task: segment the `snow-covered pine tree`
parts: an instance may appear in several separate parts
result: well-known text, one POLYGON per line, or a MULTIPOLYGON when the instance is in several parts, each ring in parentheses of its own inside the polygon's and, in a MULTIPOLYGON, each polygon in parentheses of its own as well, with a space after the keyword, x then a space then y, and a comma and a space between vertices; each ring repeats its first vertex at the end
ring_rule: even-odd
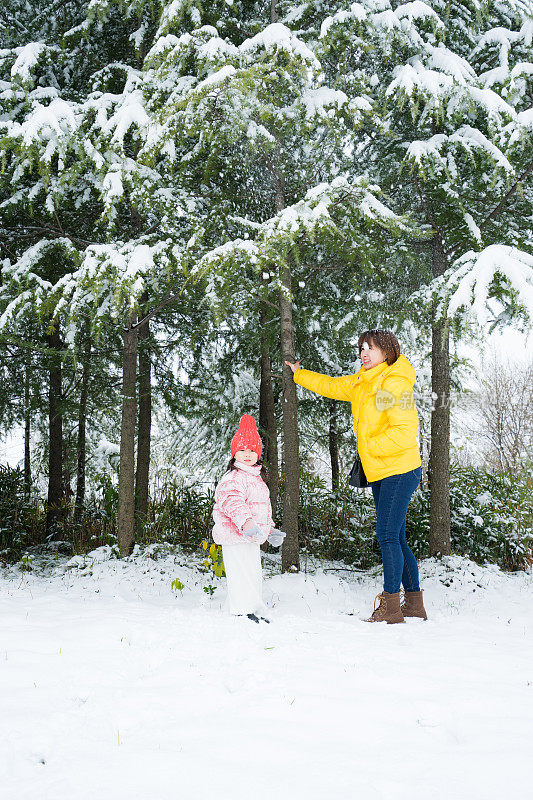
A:
POLYGON ((518 0, 457 3, 440 0, 429 2, 390 2, 386 0, 364 0, 346 7, 330 3, 327 17, 310 2, 304 11, 316 20, 317 13, 322 15, 320 36, 328 53, 351 53, 353 69, 369 73, 372 102, 382 109, 383 125, 363 151, 372 175, 390 194, 399 208, 410 208, 433 232, 429 256, 432 275, 429 292, 415 295, 417 304, 425 296, 433 325, 433 392, 437 398, 432 416, 431 457, 431 553, 449 553, 449 320, 460 307, 481 311, 489 297, 497 297, 503 305, 502 319, 515 312, 532 315, 533 262, 530 248, 531 176, 533 169, 531 158, 531 47, 533 23, 532 4, 518 0))
MULTIPOLYGON (((74 92, 71 67, 61 60, 61 38, 67 27, 79 20, 81 3, 67 2, 60 17, 48 13, 50 4, 39 2, 31 5, 13 0, 3 5, 0 20, 2 44, 0 63, 7 81, 2 81, 2 136, 3 168, 0 178, 1 194, 0 215, 2 255, 15 262, 28 247, 44 237, 49 240, 60 235, 61 223, 51 211, 51 200, 43 215, 38 211, 39 203, 45 200, 43 186, 49 184, 48 157, 35 171, 32 154, 13 161, 10 150, 12 143, 5 135, 12 125, 18 125, 27 115, 29 124, 26 133, 26 146, 30 149, 32 137, 44 122, 40 112, 50 103, 57 112, 58 126, 63 122, 68 127, 58 99, 58 86, 61 81, 67 94, 74 92)), ((47 351, 43 362, 48 362, 49 382, 49 434, 48 438, 49 470, 47 516, 47 531, 52 535, 55 521, 63 504, 64 485, 63 476, 63 441, 62 424, 64 405, 61 400, 62 366, 60 322, 46 311, 37 319, 25 289, 25 281, 12 283, 8 269, 9 261, 4 261, 2 270, 3 296, 3 312, 13 298, 17 299, 22 310, 18 332, 27 347, 26 333, 30 332, 38 338, 32 342, 42 352, 47 351)), ((50 284, 63 274, 64 268, 59 252, 50 246, 47 257, 43 249, 42 278, 44 285, 50 284)), ((3 332, 17 333, 6 324, 3 332)), ((47 149, 51 159, 53 147, 47 149)), ((51 130, 48 139, 54 138, 51 130)), ((79 238, 84 234, 78 229, 79 238)))
MULTIPOLYGON (((312 50, 284 24, 277 22, 261 28, 254 36, 233 40, 223 39, 214 26, 202 25, 179 36, 173 33, 170 19, 146 58, 145 91, 148 95, 147 108, 158 123, 144 149, 148 163, 159 163, 159 170, 168 169, 168 181, 174 180, 186 191, 193 192, 210 212, 197 217, 197 230, 188 247, 198 254, 191 274, 207 276, 209 297, 216 306, 228 300, 248 310, 260 297, 278 297, 282 358, 295 359, 292 312, 293 272, 318 241, 333 250, 342 240, 366 255, 371 251, 376 228, 415 235, 414 228, 379 200, 379 188, 362 175, 354 174, 350 151, 362 121, 372 109, 366 98, 334 90, 325 85, 323 68, 312 50)), ((283 569, 298 569, 297 508, 299 470, 295 388, 291 376, 284 367, 283 408, 285 483, 283 525, 288 534, 283 555, 283 569)))
MULTIPOLYGON (((159 173, 137 158, 142 136, 147 134, 149 122, 140 91, 143 35, 158 28, 150 8, 124 20, 118 5, 108 4, 105 15, 94 3, 72 6, 73 15, 62 16, 63 28, 56 25, 42 28, 43 41, 26 41, 31 26, 2 51, 2 114, 0 123, 4 156, 1 206, 5 258, 2 265, 3 329, 15 330, 29 316, 39 319, 61 346, 73 347, 80 323, 89 317, 94 336, 111 325, 123 333, 123 416, 119 540, 122 554, 130 551, 133 541, 133 467, 134 463, 136 343, 138 328, 179 289, 175 277, 182 265, 180 254, 189 235, 185 220, 189 201, 162 186, 159 173), (162 203, 145 204, 141 197, 160 197, 162 190, 172 211, 161 222, 158 216, 162 203), (146 291, 152 303, 136 326, 132 324, 146 291)), ((58 431, 55 453, 60 464, 61 435, 58 431)))

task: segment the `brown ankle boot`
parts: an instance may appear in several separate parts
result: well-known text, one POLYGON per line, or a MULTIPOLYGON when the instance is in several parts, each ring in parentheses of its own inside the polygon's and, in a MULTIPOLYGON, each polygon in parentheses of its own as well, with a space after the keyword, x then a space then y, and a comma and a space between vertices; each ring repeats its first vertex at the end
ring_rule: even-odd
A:
POLYGON ((388 593, 384 591, 375 598, 380 600, 378 607, 374 611, 369 619, 363 620, 369 622, 385 622, 389 624, 405 622, 400 605, 400 593, 388 593))
POLYGON ((427 620, 427 614, 423 602, 422 590, 420 591, 405 592, 404 602, 402 603, 401 608, 402 612, 405 617, 418 617, 427 620))

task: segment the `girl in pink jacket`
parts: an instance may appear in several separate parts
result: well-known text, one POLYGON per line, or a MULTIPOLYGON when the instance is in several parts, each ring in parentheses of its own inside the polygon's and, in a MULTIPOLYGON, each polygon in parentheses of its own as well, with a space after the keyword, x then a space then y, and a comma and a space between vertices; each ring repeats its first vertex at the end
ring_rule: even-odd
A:
POLYGON ((262 611, 262 576, 260 552, 260 544, 268 540, 274 547, 279 547, 286 534, 274 528, 269 490, 261 475, 263 468, 258 462, 262 452, 262 442, 259 436, 254 418, 248 415, 242 415, 238 429, 231 442, 231 458, 228 469, 215 490, 213 540, 221 545, 226 576, 230 614, 245 615, 255 622, 270 621, 256 613, 262 611))

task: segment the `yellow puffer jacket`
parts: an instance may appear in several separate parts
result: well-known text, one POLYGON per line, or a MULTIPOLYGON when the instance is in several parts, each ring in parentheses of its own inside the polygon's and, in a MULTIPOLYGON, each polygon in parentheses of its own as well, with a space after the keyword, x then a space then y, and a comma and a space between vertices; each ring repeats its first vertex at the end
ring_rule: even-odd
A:
POLYGON ((391 475, 407 473, 422 464, 417 440, 418 428, 418 417, 413 394, 413 387, 416 376, 415 370, 405 356, 401 355, 394 364, 389 365, 385 362, 369 370, 363 366, 356 374, 334 378, 300 368, 294 372, 294 379, 296 383, 321 395, 333 399, 351 402, 359 453, 366 476, 370 482, 380 480, 391 475))

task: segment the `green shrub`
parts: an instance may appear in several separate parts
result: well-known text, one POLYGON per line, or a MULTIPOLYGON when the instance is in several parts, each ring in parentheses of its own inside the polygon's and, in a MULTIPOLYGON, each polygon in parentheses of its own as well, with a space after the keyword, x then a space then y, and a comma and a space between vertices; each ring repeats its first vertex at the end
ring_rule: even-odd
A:
MULTIPOLYGON (((528 473, 517 476, 488 472, 482 469, 454 466, 450 472, 451 552, 469 557, 480 563, 492 562, 507 570, 523 569, 531 561, 533 546, 531 497, 533 483, 528 473)), ((329 560, 338 560, 363 570, 381 564, 380 550, 375 535, 375 511, 371 490, 354 490, 348 486, 346 477, 338 491, 332 492, 318 479, 304 472, 301 478, 299 517, 300 546, 303 552, 329 560)), ((141 544, 168 542, 192 552, 211 540, 214 493, 168 483, 160 488, 150 504, 148 520, 135 540, 141 544)), ((27 547, 44 542, 44 511, 36 498, 25 499, 22 470, 0 467, 0 555, 6 560, 19 560, 27 547)), ((83 553, 116 541, 117 489, 104 475, 96 492, 88 499, 80 521, 74 524, 71 513, 63 515, 56 537, 70 543, 75 553, 83 553)), ((415 492, 409 507, 406 527, 408 541, 418 559, 429 556, 429 488, 425 484, 415 492)), ((281 520, 280 505, 276 519, 281 520)))
POLYGON ((16 560, 20 558, 25 548, 32 545, 42 543, 44 535, 44 514, 37 497, 32 493, 28 499, 25 494, 23 469, 0 465, 0 555, 3 560, 16 560))
MULTIPOLYGON (((523 569, 530 562, 533 546, 531 497, 532 493, 531 479, 528 474, 517 476, 488 472, 482 469, 453 466, 450 477, 451 549, 453 553, 466 556, 480 563, 497 563, 502 569, 511 570, 523 569)), ((330 559, 340 559, 363 569, 381 562, 380 554, 375 535, 375 512, 371 492, 342 487, 336 494, 328 491, 317 481, 303 476, 300 518, 303 545, 312 553, 330 559)), ((407 516, 406 531, 408 542, 417 558, 429 557, 429 486, 425 484, 413 494, 407 516)))
POLYGON ((533 552, 532 507, 531 501, 533 485, 529 472, 518 475, 490 472, 482 469, 464 468, 456 466, 452 470, 451 511, 451 535, 453 552, 468 555, 479 563, 493 562, 508 570, 523 569, 533 552))
POLYGON ((65 517, 58 528, 58 534, 62 540, 70 543, 74 554, 84 554, 104 545, 112 545, 117 542, 116 529, 116 513, 111 513, 104 502, 103 504, 97 496, 91 496, 85 505, 79 520, 75 522, 71 516, 65 517))
POLYGON ((304 472, 301 479, 299 515, 299 532, 300 544, 303 551, 330 560, 339 560, 362 569, 368 568, 381 562, 379 547, 375 538, 375 511, 371 491, 355 491, 346 485, 341 487, 337 492, 328 491, 320 480, 304 472))
POLYGON ((214 500, 214 492, 210 490, 206 493, 191 487, 179 486, 175 483, 169 482, 162 486, 150 503, 149 519, 141 535, 136 538, 141 543, 147 544, 163 540, 180 546, 191 551, 199 547, 204 539, 210 539, 213 525, 212 515, 214 500))

